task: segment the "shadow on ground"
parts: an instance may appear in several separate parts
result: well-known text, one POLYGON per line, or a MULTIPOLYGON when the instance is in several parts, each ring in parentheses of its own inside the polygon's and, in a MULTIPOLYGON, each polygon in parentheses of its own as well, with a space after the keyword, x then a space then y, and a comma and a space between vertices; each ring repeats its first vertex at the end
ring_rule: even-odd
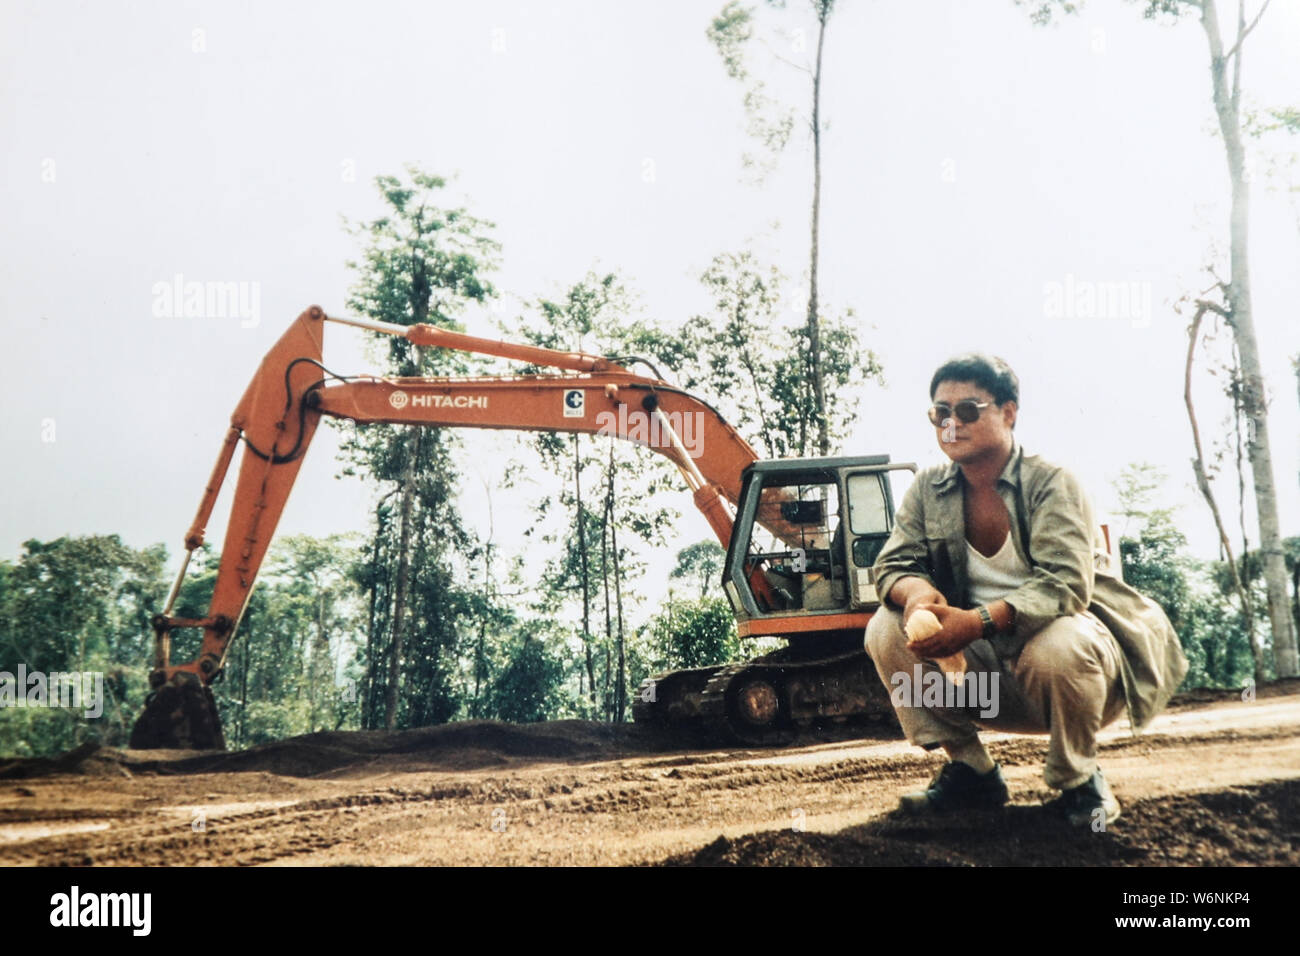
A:
POLYGON ((1071 866, 1248 865, 1293 866, 1300 864, 1300 780, 1290 779, 1216 791, 1140 800, 1124 807, 1121 817, 1102 832, 1071 830, 1041 806, 1012 805, 1000 811, 973 812, 948 818, 887 817, 834 833, 771 831, 730 840, 723 837, 693 852, 670 857, 659 866, 1071 866))

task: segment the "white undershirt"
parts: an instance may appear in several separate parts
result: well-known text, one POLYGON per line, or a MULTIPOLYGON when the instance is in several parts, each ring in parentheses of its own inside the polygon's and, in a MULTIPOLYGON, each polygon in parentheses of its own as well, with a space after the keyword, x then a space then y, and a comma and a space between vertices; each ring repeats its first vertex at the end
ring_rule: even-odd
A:
POLYGON ((998 552, 991 557, 984 556, 967 541, 969 593, 973 605, 988 604, 1005 596, 1022 585, 1031 575, 1031 570, 1017 552, 1009 532, 998 552))

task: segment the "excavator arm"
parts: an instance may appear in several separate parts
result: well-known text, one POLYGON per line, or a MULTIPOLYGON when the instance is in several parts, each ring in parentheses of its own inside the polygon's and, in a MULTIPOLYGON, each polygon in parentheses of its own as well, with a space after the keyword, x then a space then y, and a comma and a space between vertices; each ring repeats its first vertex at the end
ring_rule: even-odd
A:
MULTIPOLYGON (((366 424, 383 423, 604 434, 639 443, 667 457, 678 467, 706 519, 724 547, 729 543, 743 469, 758 459, 750 445, 707 403, 656 378, 638 375, 612 359, 483 339, 423 324, 407 326, 350 319, 331 319, 317 306, 303 312, 264 358, 234 412, 193 524, 185 538, 186 555, 162 613, 154 616, 155 650, 150 682, 155 693, 132 734, 132 747, 186 746, 203 748, 224 746, 209 685, 219 673, 306 452, 322 414, 366 424), (562 369, 563 373, 458 378, 365 376, 342 379, 327 372, 322 364, 325 323, 338 322, 401 337, 417 346, 446 348, 507 358, 537 366, 562 369), (171 613, 192 554, 202 544, 215 501, 240 441, 245 444, 215 587, 207 616, 195 619, 172 617, 171 613), (204 630, 196 659, 175 665, 170 661, 170 632, 187 626, 204 630)), ((779 537, 798 540, 797 527, 772 528, 779 537)), ((755 568, 756 587, 768 586, 755 568)))

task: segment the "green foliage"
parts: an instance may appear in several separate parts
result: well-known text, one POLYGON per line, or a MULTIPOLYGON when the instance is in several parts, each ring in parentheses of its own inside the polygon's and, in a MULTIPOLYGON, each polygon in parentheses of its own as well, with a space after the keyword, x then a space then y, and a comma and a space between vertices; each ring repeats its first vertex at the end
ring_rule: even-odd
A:
POLYGON ((82 712, 65 709, 7 707, 0 711, 0 758, 51 756, 73 749, 90 736, 99 736, 87 727, 88 721, 82 712))
POLYGON ((1045 26, 1051 24, 1058 13, 1067 16, 1078 12, 1083 3, 1069 0, 1015 0, 1016 6, 1029 9, 1029 16, 1032 23, 1039 26, 1045 26))
MULTIPOLYGON (((360 554, 353 536, 333 535, 323 538, 288 536, 272 542, 228 654, 224 670, 212 687, 229 747, 240 748, 309 732, 360 727, 361 712, 357 700, 355 663, 362 637, 363 616, 361 596, 353 574, 360 554)), ((206 545, 196 552, 174 609, 177 616, 200 617, 207 613, 220 558, 206 545)), ((179 631, 174 633, 173 660, 190 660, 198 650, 199 631, 179 631)))
POLYGON ((754 8, 745 6, 740 0, 731 0, 711 22, 706 35, 718 51, 728 76, 745 87, 743 102, 746 119, 746 132, 763 147, 763 158, 747 154, 744 158, 744 166, 759 168, 760 175, 771 170, 788 142, 794 127, 795 111, 768 94, 766 84, 752 75, 745 56, 755 33, 754 8))
MULTIPOLYGON (((168 587, 162 573, 167 554, 161 545, 136 551, 122 544, 116 535, 28 542, 17 565, 0 562, 0 670, 15 674, 20 663, 30 672, 89 672, 103 674, 103 716, 87 717, 83 709, 3 708, 0 712, 0 756, 49 755, 65 751, 90 738, 111 746, 125 746, 147 694, 147 665, 152 655, 151 615, 162 609, 168 587)), ((356 550, 345 538, 289 537, 273 544, 228 655, 224 672, 212 686, 230 747, 239 747, 315 730, 358 725, 359 709, 342 705, 335 676, 342 661, 356 652, 355 588, 347 577, 356 550)), ((205 617, 215 582, 219 558, 207 545, 196 551, 172 613, 181 617, 205 617)), ((184 628, 173 633, 172 661, 191 660, 197 653, 202 632, 184 628)))
MULTIPOLYGON (((1127 465, 1116 482, 1120 515, 1142 522, 1135 536, 1124 535, 1119 545, 1124 581, 1161 604, 1179 636, 1190 665, 1184 686, 1238 687, 1254 674, 1254 664, 1245 623, 1226 562, 1198 560, 1185 554, 1186 538, 1174 522, 1174 509, 1155 506, 1166 480, 1165 474, 1150 464, 1127 465)), ((1243 563, 1247 580, 1255 591, 1256 633, 1267 629, 1266 604, 1257 556, 1243 563)))
POLYGON ((1272 121, 1258 125, 1258 132, 1268 132, 1278 130, 1293 134, 1300 134, 1300 108, 1292 107, 1286 107, 1272 109, 1267 111, 1272 121))
MULTIPOLYGON (((1015 0, 1016 6, 1028 9, 1031 22, 1038 26, 1046 26, 1055 22, 1057 16, 1069 16, 1079 13, 1085 4, 1080 0, 1015 0)), ((1127 0, 1142 7, 1142 15, 1145 19, 1154 20, 1176 21, 1182 16, 1198 9, 1200 0, 1127 0)))
MULTIPOLYGON (((692 316, 681 333, 681 347, 663 359, 678 375, 684 388, 711 398, 764 458, 801 457, 816 454, 818 415, 811 374, 811 349, 806 325, 801 317, 781 314, 783 275, 774 267, 761 267, 750 252, 718 254, 701 278, 715 301, 711 314, 692 316)), ((822 316, 820 357, 826 388, 828 430, 833 443, 842 442, 856 420, 860 391, 867 380, 882 380, 881 366, 873 351, 861 347, 851 311, 843 316, 822 316)))
POLYGON ((707 35, 721 56, 728 76, 734 80, 743 81, 749 77, 744 58, 745 46, 753 35, 753 8, 747 7, 739 0, 731 0, 711 22, 707 35))
POLYGON ((26 541, 18 563, 0 562, 0 671, 16 676, 20 663, 30 673, 76 672, 101 674, 104 697, 100 717, 87 717, 85 709, 3 708, 0 712, 0 755, 41 755, 59 752, 90 738, 112 745, 124 745, 147 692, 144 664, 153 646, 148 619, 161 605, 167 588, 161 571, 167 555, 161 545, 139 550, 125 546, 118 535, 59 538, 50 542, 26 541))
MULTIPOLYGON (((362 260, 347 263, 358 275, 347 306, 373 319, 404 325, 425 321, 451 329, 467 301, 483 302, 495 293, 483 274, 493 268, 500 245, 486 234, 493 224, 475 218, 461 207, 444 208, 439 203, 440 191, 447 187, 447 181, 408 165, 406 183, 393 176, 376 176, 376 185, 388 208, 387 214, 368 222, 348 224, 353 234, 363 242, 362 260)), ((405 340, 383 335, 392 365, 402 374, 425 374, 414 368, 413 347, 405 340)), ((436 349, 438 360, 446 361, 452 354, 436 349)))
POLYGON ((706 598, 696 600, 670 602, 664 611, 653 618, 648 627, 647 663, 649 672, 723 664, 741 657, 741 645, 737 635, 733 611, 725 598, 706 598))
POLYGON ((495 678, 491 690, 492 713, 499 719, 519 723, 536 722, 557 717, 565 705, 563 687, 565 668, 563 663, 540 637, 525 632, 517 634, 506 646, 507 662, 495 678))
POLYGON ((670 573, 670 579, 694 579, 699 585, 701 598, 705 598, 716 585, 725 559, 725 551, 714 539, 706 539, 681 549, 678 553, 675 567, 670 573))
POLYGON ((1207 579, 1208 563, 1198 565, 1189 585, 1195 598, 1190 601, 1179 632, 1190 667, 1183 686, 1241 687, 1245 681, 1254 677, 1254 663, 1241 609, 1235 598, 1213 588, 1207 579))

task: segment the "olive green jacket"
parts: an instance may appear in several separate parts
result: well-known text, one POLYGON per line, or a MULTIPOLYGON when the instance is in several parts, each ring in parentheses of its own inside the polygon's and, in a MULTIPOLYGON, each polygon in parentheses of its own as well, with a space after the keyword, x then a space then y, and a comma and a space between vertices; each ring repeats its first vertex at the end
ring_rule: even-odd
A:
MULTIPOLYGON (((1025 583, 1003 597, 1016 610, 1013 630, 997 635, 990 641, 1000 658, 1014 657, 1028 640, 1056 617, 1091 611, 1112 632, 1122 651, 1122 678, 1131 726, 1135 734, 1162 710, 1187 673, 1188 664, 1175 631, 1160 606, 1118 579, 1111 571, 1111 561, 1088 498, 1077 478, 1065 469, 1025 453, 1017 442, 998 480, 998 491, 1009 512, 1014 545, 1033 573, 1025 583)), ((969 608, 967 554, 962 486, 965 480, 956 462, 921 470, 901 501, 893 531, 874 564, 875 585, 883 602, 899 579, 913 575, 928 580, 953 607, 969 608)))

